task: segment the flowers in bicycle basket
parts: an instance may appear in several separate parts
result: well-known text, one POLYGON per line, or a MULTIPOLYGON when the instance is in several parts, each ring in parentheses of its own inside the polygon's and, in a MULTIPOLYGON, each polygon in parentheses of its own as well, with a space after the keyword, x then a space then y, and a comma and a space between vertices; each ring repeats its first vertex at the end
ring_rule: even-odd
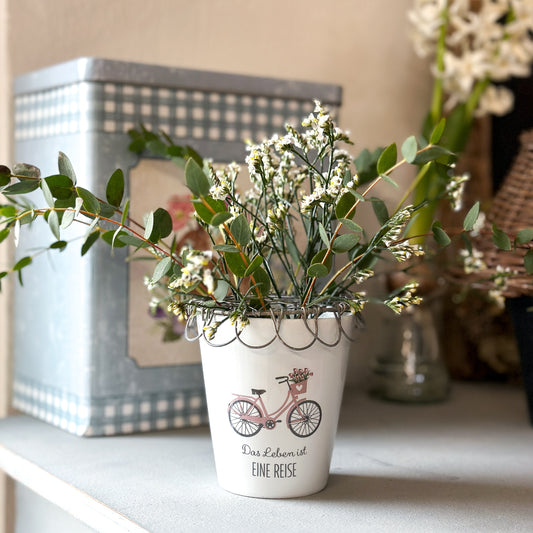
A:
POLYGON ((300 383, 307 380, 309 377, 313 375, 313 371, 312 373, 308 368, 302 369, 300 369, 294 368, 292 373, 289 373, 289 381, 291 381, 294 383, 300 383))

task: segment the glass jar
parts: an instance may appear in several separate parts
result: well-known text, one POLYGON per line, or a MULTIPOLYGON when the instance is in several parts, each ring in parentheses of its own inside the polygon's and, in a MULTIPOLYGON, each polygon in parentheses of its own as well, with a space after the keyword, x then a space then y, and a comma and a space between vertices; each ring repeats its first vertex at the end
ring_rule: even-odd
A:
POLYGON ((448 371, 441 356, 439 337, 435 321, 435 306, 430 302, 423 301, 421 305, 409 307, 398 317, 394 317, 388 329, 392 333, 390 342, 385 350, 375 358, 372 371, 372 381, 370 391, 372 395, 381 399, 402 402, 418 403, 443 401, 448 397, 450 380, 448 371))

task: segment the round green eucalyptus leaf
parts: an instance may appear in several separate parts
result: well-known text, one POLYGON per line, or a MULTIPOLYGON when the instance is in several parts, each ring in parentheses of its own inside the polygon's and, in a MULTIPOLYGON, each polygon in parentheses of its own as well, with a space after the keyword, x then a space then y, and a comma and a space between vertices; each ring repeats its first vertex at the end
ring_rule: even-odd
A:
POLYGON ((533 274, 533 249, 529 249, 527 253, 525 254, 524 259, 524 266, 527 273, 528 274, 533 274))
POLYGON ((377 162, 377 170, 378 174, 383 174, 390 170, 397 162, 397 148, 395 143, 392 143, 382 152, 377 162))
POLYGON ((463 223, 463 227, 465 231, 471 231, 473 228, 478 218, 480 210, 480 203, 476 202, 470 209, 464 219, 463 223))
POLYGON ((60 223, 58 213, 57 211, 51 210, 49 213, 47 220, 49 226, 52 233, 56 238, 58 240, 60 240, 60 223))
POLYGON ((6 195, 10 195, 27 194, 34 191, 39 188, 39 180, 32 181, 34 180, 23 180, 10 185, 3 189, 2 193, 6 195))
POLYGON ((76 187, 76 191, 78 195, 83 201, 83 209, 88 212, 92 214, 98 215, 100 212, 101 206, 100 202, 91 192, 84 188, 80 187, 76 187))
POLYGON ((109 204, 104 202, 100 202, 100 212, 99 214, 101 217, 110 218, 114 215, 116 211, 115 207, 109 204))
POLYGON ((172 261, 171 257, 167 256, 157 262, 151 279, 153 283, 157 282, 163 277, 171 270, 172 266, 172 261))
POLYGON ((33 165, 28 164, 24 163, 16 163, 13 167, 13 174, 22 177, 33 178, 33 179, 41 177, 41 173, 40 169, 33 165))
POLYGON ((221 245, 216 245, 213 247, 215 251, 223 252, 238 253, 239 251, 237 247, 233 245, 223 244, 219 244, 221 245))
POLYGON ((232 214, 228 212, 223 212, 221 213, 216 213, 212 218, 210 222, 210 225, 214 226, 218 226, 225 223, 227 221, 231 218, 232 218, 232 214))
POLYGON ((146 143, 144 139, 140 137, 138 137, 131 141, 128 147, 128 148, 131 152, 138 153, 138 154, 144 151, 145 147, 146 147, 146 143))
POLYGON ((342 218, 346 218, 350 219, 354 217, 355 211, 354 207, 356 200, 355 196, 350 192, 344 192, 338 200, 335 209, 335 214, 338 219, 342 218))
POLYGON ((326 276, 329 272, 329 269, 323 264, 319 263, 315 263, 315 264, 310 265, 307 270, 307 275, 311 277, 315 277, 318 278, 326 276))
POLYGON ((519 244, 524 244, 533 240, 533 228, 526 228, 519 231, 516 236, 516 239, 519 244))
POLYGON ((435 144, 439 142, 444 132, 446 124, 446 119, 442 118, 439 122, 434 128, 430 136, 429 143, 431 144, 435 144))
POLYGON ((58 249, 61 251, 62 251, 67 247, 68 243, 67 241, 62 240, 58 240, 50 245, 50 249, 58 249))
POLYGON ((413 163, 416 157, 418 148, 417 141, 415 136, 410 136, 403 143, 401 148, 401 152, 407 163, 413 163))
POLYGON ((172 231, 172 219, 169 213, 165 209, 159 208, 155 211, 149 213, 146 222, 144 237, 152 243, 158 242, 162 238, 168 237, 172 231))
POLYGON ((259 255, 257 255, 252 261, 247 268, 244 275, 245 277, 254 274, 254 273, 263 262, 263 257, 259 255))
POLYGON ((217 302, 222 302, 227 297, 229 289, 230 289, 230 285, 227 281, 223 280, 217 280, 216 288, 215 289, 213 293, 213 297, 215 298, 217 302))
POLYGON ((10 233, 10 229, 6 227, 1 230, 0 231, 0 243, 6 239, 9 235, 10 233))
POLYGON ((188 161, 185 167, 185 177, 187 186, 195 196, 200 197, 209 196, 210 185, 209 181, 202 169, 195 159, 192 156, 188 161))
POLYGON ((0 216, 7 218, 15 217, 17 213, 17 208, 13 205, 7 205, 0 207, 0 216))
POLYGON ((22 258, 13 266, 12 270, 15 271, 19 271, 23 268, 30 265, 32 263, 32 259, 30 256, 26 256, 22 258))
POLYGON ((125 247, 127 245, 119 238, 128 234, 122 231, 118 233, 114 230, 110 230, 101 234, 102 240, 108 244, 114 247, 119 248, 125 247))
POLYGON ((97 229, 87 235, 85 240, 81 248, 81 255, 84 256, 99 238, 100 237, 100 233, 97 229))
POLYGON ((240 214, 233 220, 230 226, 230 231, 237 243, 242 246, 246 246, 251 240, 252 236, 248 221, 244 215, 240 214))
POLYGON ((106 186, 106 196, 107 202, 111 205, 115 207, 119 207, 122 201, 124 193, 125 185, 124 175, 122 169, 117 169, 110 177, 106 186))
POLYGON ((224 253, 223 256, 227 266, 232 273, 239 277, 244 277, 247 269, 250 262, 248 258, 245 254, 237 253, 224 253))
POLYGON ((57 199, 68 199, 74 196, 75 192, 73 184, 71 180, 68 176, 60 174, 49 176, 42 181, 45 181, 53 197, 57 199))
POLYGON ((318 252, 314 256, 311 261, 311 265, 308 267, 307 274, 312 277, 321 277, 325 276, 330 272, 332 265, 332 254, 328 254, 328 249, 323 249, 318 252))
POLYGON ((0 187, 2 187, 9 184, 10 183, 11 175, 11 171, 8 167, 4 165, 0 165, 0 187))
POLYGON ((437 221, 432 226, 432 231, 434 239, 440 246, 445 247, 451 243, 451 239, 445 231, 437 221))
POLYGON ((68 176, 74 185, 75 185, 77 181, 75 172, 72 164, 70 160, 63 152, 59 152, 58 159, 58 166, 60 174, 68 176))
POLYGON ((227 212, 225 203, 221 200, 216 200, 208 196, 206 196, 199 199, 193 200, 194 209, 198 215, 202 220, 208 224, 213 225, 219 225, 212 223, 214 216, 218 214, 223 214, 227 212))
POLYGON ((271 285, 270 279, 266 271, 260 266, 256 268, 252 276, 254 285, 254 289, 259 290, 263 298, 267 297, 270 291, 271 285))
POLYGON ((353 233, 347 233, 338 236, 332 243, 332 248, 334 252, 339 253, 346 252, 350 250, 355 247, 358 243, 360 239, 360 235, 353 233))

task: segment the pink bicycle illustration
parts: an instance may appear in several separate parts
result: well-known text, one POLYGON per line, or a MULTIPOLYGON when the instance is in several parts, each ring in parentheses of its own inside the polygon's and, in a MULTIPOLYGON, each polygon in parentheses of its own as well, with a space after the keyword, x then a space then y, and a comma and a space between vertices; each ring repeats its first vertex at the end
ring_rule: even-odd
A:
MULTIPOLYGON (((288 389, 287 395, 282 405, 276 411, 269 413, 261 396, 267 391, 263 389, 251 389, 252 396, 235 394, 236 398, 229 403, 228 409, 229 421, 235 432, 244 437, 251 437, 257 434, 263 427, 269 430, 274 429, 282 420, 277 418, 287 411, 286 422, 287 426, 294 435, 301 438, 309 437, 318 429, 322 415, 321 408, 317 402, 305 399, 299 400, 299 394, 305 394, 307 390, 307 379, 313 374, 306 369, 307 374, 305 378, 297 382, 290 382, 290 376, 280 376, 275 378, 279 384, 287 383, 288 389)), ((297 379, 302 377, 301 373, 297 379)), ((299 372, 295 368, 295 373, 299 372)))

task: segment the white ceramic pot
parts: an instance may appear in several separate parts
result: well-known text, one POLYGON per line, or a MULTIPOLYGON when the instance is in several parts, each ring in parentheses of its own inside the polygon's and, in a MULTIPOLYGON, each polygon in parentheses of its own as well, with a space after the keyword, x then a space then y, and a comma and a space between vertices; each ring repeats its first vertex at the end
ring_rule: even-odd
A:
POLYGON ((303 496, 318 492, 326 487, 345 379, 350 340, 355 317, 348 315, 338 318, 330 315, 314 320, 294 319, 285 318, 276 326, 271 318, 251 318, 249 327, 235 340, 235 327, 227 322, 220 326, 214 339, 208 343, 205 337, 200 337, 200 344, 215 462, 219 484, 230 492, 246 496, 266 498, 286 498, 303 496))

